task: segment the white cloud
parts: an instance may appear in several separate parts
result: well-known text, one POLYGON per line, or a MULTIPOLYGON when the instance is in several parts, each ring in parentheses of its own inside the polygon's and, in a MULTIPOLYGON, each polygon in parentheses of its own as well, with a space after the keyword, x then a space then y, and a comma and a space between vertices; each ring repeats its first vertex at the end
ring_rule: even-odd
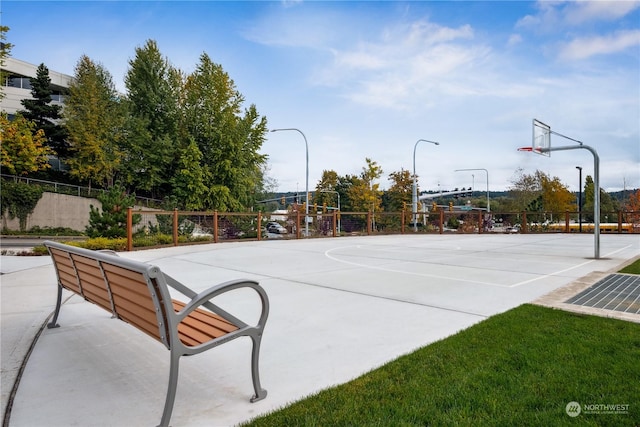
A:
POLYGON ((519 20, 516 25, 517 28, 527 28, 538 32, 557 31, 568 26, 578 26, 588 22, 607 21, 611 21, 622 18, 640 7, 640 2, 636 0, 625 1, 615 0, 605 0, 555 1, 539 0, 536 6, 538 9, 538 14, 528 15, 519 20))
POLYGON ((610 0, 604 1, 594 1, 572 1, 567 3, 563 13, 565 22, 574 25, 579 25, 589 21, 609 21, 618 19, 625 16, 629 13, 640 7, 640 2, 632 0, 630 1, 610 0))
POLYGON ((512 47, 517 45, 521 43, 523 39, 522 40, 522 36, 519 34, 511 34, 508 39, 507 46, 512 47))
POLYGON ((577 38, 562 46, 559 52, 558 57, 563 60, 579 60, 588 58, 595 55, 600 55, 616 53, 623 51, 631 47, 640 46, 640 30, 633 30, 631 31, 622 31, 609 35, 577 38))

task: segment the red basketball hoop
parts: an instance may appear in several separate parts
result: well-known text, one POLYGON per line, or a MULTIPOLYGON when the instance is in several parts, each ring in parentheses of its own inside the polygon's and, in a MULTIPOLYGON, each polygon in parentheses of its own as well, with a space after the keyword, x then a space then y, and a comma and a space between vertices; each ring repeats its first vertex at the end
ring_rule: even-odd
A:
POLYGON ((536 147, 535 148, 530 146, 528 147, 524 147, 518 148, 518 151, 533 152, 537 154, 543 154, 542 150, 540 148, 536 147))

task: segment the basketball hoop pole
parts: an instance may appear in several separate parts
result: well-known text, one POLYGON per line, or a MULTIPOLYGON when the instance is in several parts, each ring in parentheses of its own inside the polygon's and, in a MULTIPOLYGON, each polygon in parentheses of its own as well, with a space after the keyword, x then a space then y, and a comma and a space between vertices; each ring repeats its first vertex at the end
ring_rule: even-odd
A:
MULTIPOLYGON (((554 151, 562 151, 578 149, 585 149, 591 152, 594 157, 594 259, 600 259, 600 196, 599 173, 599 157, 597 151, 591 147, 583 144, 580 141, 580 146, 572 146, 550 147, 537 149, 535 150, 542 153, 554 151)), ((517 150, 521 151, 533 151, 533 147, 524 147, 517 150)))

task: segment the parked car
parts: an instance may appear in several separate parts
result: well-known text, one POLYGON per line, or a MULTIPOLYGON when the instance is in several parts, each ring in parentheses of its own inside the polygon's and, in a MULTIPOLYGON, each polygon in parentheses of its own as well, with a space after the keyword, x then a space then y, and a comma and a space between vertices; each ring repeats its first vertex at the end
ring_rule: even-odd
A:
POLYGON ((282 234, 286 234, 287 232, 286 228, 279 224, 272 224, 267 226, 267 231, 271 233, 282 234))

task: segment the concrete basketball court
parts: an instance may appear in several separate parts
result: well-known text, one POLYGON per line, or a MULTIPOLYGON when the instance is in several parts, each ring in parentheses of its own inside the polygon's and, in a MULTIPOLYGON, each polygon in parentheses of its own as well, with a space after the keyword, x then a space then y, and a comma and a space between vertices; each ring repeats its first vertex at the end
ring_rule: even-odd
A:
MULTIPOLYGON (((283 241, 244 242, 177 247, 124 253, 120 255, 154 264, 197 292, 232 278, 257 279, 269 295, 271 308, 262 344, 260 366, 262 385, 269 392, 265 400, 249 404, 252 391, 250 369, 250 339, 242 338, 199 355, 181 358, 177 397, 171 421, 172 426, 230 426, 277 409, 327 387, 343 383, 415 349, 451 335, 493 315, 534 300, 596 272, 610 272, 640 254, 640 235, 601 235, 600 259, 595 260, 593 235, 542 234, 520 235, 457 235, 453 234, 353 237, 283 241)), ((168 380, 169 352, 160 344, 122 322, 110 318, 110 314, 74 295, 62 306, 58 329, 43 329, 26 364, 10 412, 10 426, 153 426, 160 422, 168 380)), ((56 279, 49 257, 2 257, 2 414, 15 379, 34 337, 55 306, 56 279)), ((251 303, 241 294, 222 301, 250 314, 251 303)))

